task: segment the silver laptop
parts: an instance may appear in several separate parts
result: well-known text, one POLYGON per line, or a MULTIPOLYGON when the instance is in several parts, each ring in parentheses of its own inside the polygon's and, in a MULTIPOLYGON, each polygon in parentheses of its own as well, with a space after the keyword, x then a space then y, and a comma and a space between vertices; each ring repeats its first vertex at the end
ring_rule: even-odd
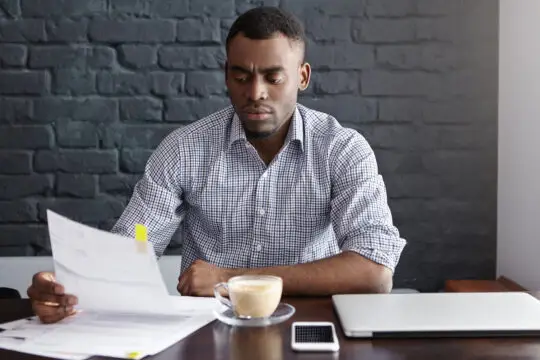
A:
POLYGON ((540 336, 540 301, 525 292, 494 292, 492 293, 434 293, 334 295, 332 300, 342 328, 347 337, 368 338, 433 337, 480 337, 503 336, 540 336))

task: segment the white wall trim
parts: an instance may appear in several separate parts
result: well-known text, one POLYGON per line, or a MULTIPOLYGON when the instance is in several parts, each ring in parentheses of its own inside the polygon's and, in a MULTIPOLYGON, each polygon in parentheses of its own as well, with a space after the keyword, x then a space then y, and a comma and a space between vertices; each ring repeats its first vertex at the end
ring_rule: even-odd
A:
MULTIPOLYGON (((51 256, 43 256, 41 257, 0 257, 0 287, 7 287, 17 289, 23 298, 27 298, 26 290, 30 283, 34 274, 41 271, 53 271, 53 261, 51 256)), ((180 272, 181 256, 173 255, 162 256, 158 262, 165 283, 170 294, 174 295, 178 295, 176 288, 177 284, 177 280, 180 272)))

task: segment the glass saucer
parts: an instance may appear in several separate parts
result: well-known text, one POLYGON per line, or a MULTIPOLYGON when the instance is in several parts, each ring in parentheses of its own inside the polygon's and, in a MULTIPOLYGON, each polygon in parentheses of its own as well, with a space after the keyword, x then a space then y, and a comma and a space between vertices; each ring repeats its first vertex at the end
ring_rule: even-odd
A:
POLYGON ((227 308, 221 311, 214 310, 214 314, 219 321, 232 326, 251 327, 260 327, 278 324, 287 320, 295 313, 295 308, 291 305, 284 303, 280 303, 273 314, 267 318, 252 318, 250 319, 237 317, 231 309, 227 308))

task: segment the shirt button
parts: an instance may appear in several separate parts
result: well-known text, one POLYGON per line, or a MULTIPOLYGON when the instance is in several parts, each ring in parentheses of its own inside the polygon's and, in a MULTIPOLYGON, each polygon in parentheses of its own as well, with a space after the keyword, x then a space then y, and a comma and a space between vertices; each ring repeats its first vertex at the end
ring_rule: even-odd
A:
POLYGON ((256 247, 256 251, 261 251, 262 249, 262 247, 259 243, 256 247))
POLYGON ((264 209, 260 209, 259 212, 260 215, 265 215, 265 210, 264 209))
POLYGON ((265 172, 264 174, 263 172, 262 178, 267 178, 268 176, 269 175, 265 172))

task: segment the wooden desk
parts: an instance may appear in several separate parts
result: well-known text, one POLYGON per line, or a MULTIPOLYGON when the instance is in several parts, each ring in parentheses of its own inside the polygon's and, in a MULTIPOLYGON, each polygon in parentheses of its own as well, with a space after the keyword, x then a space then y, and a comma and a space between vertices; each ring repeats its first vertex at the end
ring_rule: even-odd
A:
MULTIPOLYGON (((151 358, 152 360, 215 359, 285 360, 290 359, 435 359, 440 360, 505 358, 522 359, 540 359, 540 338, 474 339, 433 339, 369 340, 349 339, 344 337, 329 298, 322 299, 284 299, 296 307, 297 313, 287 322, 273 327, 263 328, 233 328, 215 321, 202 328, 198 331, 159 354, 151 358), (290 349, 290 324, 294 321, 304 321, 307 320, 333 321, 336 325, 341 347, 339 354, 297 354, 290 349)), ((0 300, 0 323, 31 315, 30 306, 26 300, 0 300)), ((0 360, 34 360, 46 358, 0 350, 0 360)), ((92 360, 103 360, 107 358, 93 356, 92 360)))

